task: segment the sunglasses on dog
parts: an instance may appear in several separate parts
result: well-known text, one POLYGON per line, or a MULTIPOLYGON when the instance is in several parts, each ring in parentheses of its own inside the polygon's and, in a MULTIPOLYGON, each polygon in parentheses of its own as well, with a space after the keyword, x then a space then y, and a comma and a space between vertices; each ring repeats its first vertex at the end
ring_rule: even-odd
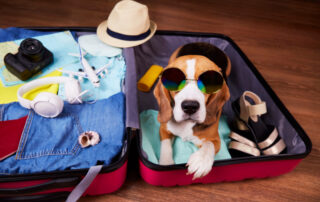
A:
MULTIPOLYGON (((198 88, 204 93, 209 94, 217 93, 222 87, 224 81, 223 76, 218 72, 213 70, 210 70, 203 72, 197 79, 193 79, 198 82, 197 83, 198 88)), ((161 79, 162 83, 167 90, 172 91, 179 91, 183 89, 186 85, 188 80, 194 80, 192 79, 187 79, 185 75, 180 69, 172 67, 167 69, 162 72, 161 79)))

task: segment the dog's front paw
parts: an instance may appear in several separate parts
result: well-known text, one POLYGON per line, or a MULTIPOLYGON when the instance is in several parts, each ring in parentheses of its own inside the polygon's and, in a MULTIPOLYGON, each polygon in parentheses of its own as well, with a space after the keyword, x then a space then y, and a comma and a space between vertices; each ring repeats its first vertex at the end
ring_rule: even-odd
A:
POLYGON ((199 178, 203 177, 209 173, 211 171, 213 163, 214 163, 214 153, 210 152, 208 152, 208 150, 201 148, 199 150, 194 153, 190 156, 187 164, 188 168, 188 173, 186 174, 193 174, 193 180, 199 178))
POLYGON ((173 156, 171 139, 165 139, 161 141, 160 155, 159 162, 160 165, 173 165, 174 163, 173 156))
POLYGON ((159 160, 159 164, 162 165, 173 165, 174 163, 174 161, 172 157, 171 156, 167 156, 161 155, 159 160))

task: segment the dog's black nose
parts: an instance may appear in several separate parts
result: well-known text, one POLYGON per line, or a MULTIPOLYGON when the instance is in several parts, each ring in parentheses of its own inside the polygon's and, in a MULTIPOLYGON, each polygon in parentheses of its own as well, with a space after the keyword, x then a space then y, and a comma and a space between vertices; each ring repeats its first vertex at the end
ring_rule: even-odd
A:
POLYGON ((200 105, 198 101, 185 100, 187 101, 183 101, 181 104, 182 109, 185 113, 190 115, 193 114, 199 109, 200 105))

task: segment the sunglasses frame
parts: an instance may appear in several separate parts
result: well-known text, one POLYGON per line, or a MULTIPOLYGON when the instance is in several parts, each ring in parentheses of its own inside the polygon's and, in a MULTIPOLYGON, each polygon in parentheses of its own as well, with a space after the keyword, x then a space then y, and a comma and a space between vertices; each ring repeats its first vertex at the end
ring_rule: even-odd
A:
POLYGON ((176 67, 169 67, 165 69, 164 69, 159 76, 159 78, 161 81, 164 87, 168 90, 174 92, 178 92, 182 90, 186 85, 188 81, 197 81, 196 83, 199 90, 204 93, 209 95, 212 94, 218 93, 222 88, 222 87, 225 82, 225 80, 221 72, 214 70, 208 70, 203 72, 199 75, 197 79, 187 79, 187 77, 183 71, 176 67), (201 90, 198 85, 198 81, 200 76, 205 73, 209 71, 213 71, 218 73, 221 77, 223 81, 221 85, 221 88, 216 91, 211 93, 207 93, 202 91, 201 90), (182 89, 178 90, 170 90, 164 85, 162 81, 162 77, 163 73, 167 70, 169 70, 170 69, 176 69, 182 72, 185 78, 186 83, 183 87, 182 89))

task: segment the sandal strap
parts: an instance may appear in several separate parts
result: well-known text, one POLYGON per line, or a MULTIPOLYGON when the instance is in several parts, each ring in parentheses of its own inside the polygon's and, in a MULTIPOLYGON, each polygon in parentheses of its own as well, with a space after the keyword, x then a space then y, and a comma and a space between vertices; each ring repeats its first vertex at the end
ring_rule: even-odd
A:
POLYGON ((249 146, 252 147, 256 148, 256 144, 252 141, 240 135, 239 134, 232 131, 231 132, 229 136, 231 138, 241 143, 249 146))
POLYGON ((270 134, 268 138, 263 141, 259 143, 258 144, 258 145, 260 149, 264 149, 268 147, 273 144, 275 140, 276 140, 278 136, 278 132, 276 128, 274 128, 274 129, 270 134))
POLYGON ((259 149, 249 146, 240 142, 235 141, 231 141, 229 145, 229 149, 233 149, 249 154, 253 156, 260 156, 260 152, 259 149))
POLYGON ((264 102, 259 103, 261 104, 249 105, 248 108, 249 116, 255 116, 265 114, 267 112, 266 103, 264 102))
POLYGON ((267 149, 262 151, 264 153, 262 154, 269 155, 273 155, 281 153, 286 147, 285 143, 284 143, 283 139, 280 139, 275 145, 267 149))
POLYGON ((248 122, 249 118, 250 117, 253 121, 257 121, 257 116, 260 115, 265 114, 267 111, 266 103, 261 100, 259 96, 254 93, 250 91, 245 91, 242 95, 239 100, 240 110, 240 119, 241 119, 246 122, 248 122), (255 104, 252 105, 251 103, 246 100, 246 97, 250 97, 253 101, 255 104))
POLYGON ((236 125, 238 129, 244 131, 249 130, 245 123, 241 120, 237 118, 236 121, 236 125))

